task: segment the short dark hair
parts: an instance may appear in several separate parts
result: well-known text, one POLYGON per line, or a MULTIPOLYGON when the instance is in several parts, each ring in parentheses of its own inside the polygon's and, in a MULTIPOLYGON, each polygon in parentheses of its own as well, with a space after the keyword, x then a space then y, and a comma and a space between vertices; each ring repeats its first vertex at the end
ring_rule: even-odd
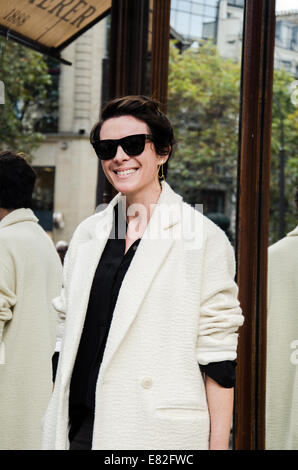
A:
POLYGON ((100 130, 104 122, 110 118, 125 116, 132 116, 146 123, 150 131, 155 149, 156 153, 161 156, 166 156, 169 152, 169 157, 163 166, 165 177, 167 173, 168 161, 172 153, 173 147, 175 143, 173 128, 170 122, 164 113, 160 109, 160 104, 154 100, 142 95, 132 95, 130 96, 125 96, 120 98, 116 98, 106 103, 101 112, 99 120, 93 127, 90 134, 90 142, 92 143, 99 139, 100 130))
POLYGON ((17 154, 9 150, 0 152, 0 207, 8 210, 12 210, 20 208, 32 208, 32 195, 36 179, 36 173, 26 160, 25 155, 21 153, 17 154))

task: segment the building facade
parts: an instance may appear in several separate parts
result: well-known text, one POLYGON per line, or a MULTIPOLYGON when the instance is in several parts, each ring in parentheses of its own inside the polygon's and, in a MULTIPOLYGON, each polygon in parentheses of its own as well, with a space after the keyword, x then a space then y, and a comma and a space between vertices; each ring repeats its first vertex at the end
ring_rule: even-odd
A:
MULTIPOLYGON (((171 5, 171 26, 181 35, 190 42, 200 39, 210 39, 216 42, 217 48, 222 57, 240 60, 242 51, 243 19, 245 0, 172 0, 171 5)), ((298 7, 297 10, 289 11, 284 11, 277 13, 276 22, 275 49, 275 67, 279 69, 283 68, 298 78, 298 7)))
POLYGON ((89 134, 92 127, 98 118, 101 101, 102 63, 105 53, 106 31, 106 20, 104 19, 86 32, 63 51, 63 57, 72 63, 72 66, 60 64, 60 70, 58 91, 59 99, 57 132, 53 132, 53 125, 50 132, 45 134, 45 140, 34 154, 33 165, 36 169, 38 176, 34 197, 34 209, 40 219, 41 224, 53 238, 54 242, 61 240, 69 241, 75 229, 80 222, 94 212, 96 204, 96 191, 98 167, 98 160, 89 142, 89 134))
MULTIPOLYGON (((222 57, 240 60, 242 48, 243 17, 244 9, 242 4, 245 2, 236 1, 220 0, 219 6, 216 30, 216 42, 219 53, 222 57)), ((274 54, 274 66, 278 69, 284 69, 298 79, 298 10, 279 12, 276 17, 275 51, 274 54)))
POLYGON ((282 12, 277 15, 276 24, 275 47, 275 67, 281 69, 282 67, 298 79, 298 7, 296 11, 282 12))
POLYGON ((171 0, 171 13, 170 22, 172 27, 187 40, 205 39, 211 36, 215 38, 216 32, 216 22, 218 15, 219 0, 171 0))

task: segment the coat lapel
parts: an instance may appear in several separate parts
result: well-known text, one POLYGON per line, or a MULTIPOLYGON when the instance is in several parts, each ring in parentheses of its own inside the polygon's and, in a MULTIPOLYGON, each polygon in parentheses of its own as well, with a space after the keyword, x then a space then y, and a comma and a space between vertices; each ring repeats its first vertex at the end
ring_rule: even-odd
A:
POLYGON ((68 296, 73 300, 74 304, 69 308, 77 314, 72 315, 65 331, 67 335, 66 341, 71 348, 71 362, 67 359, 64 364, 65 372, 63 377, 66 383, 70 378, 79 346, 87 310, 90 292, 95 272, 110 233, 113 221, 113 208, 111 204, 102 212, 95 216, 93 227, 87 238, 79 241, 75 260, 75 264, 72 275, 71 290, 68 296))
POLYGON ((288 233, 287 236, 298 236, 298 225, 294 230, 288 233))

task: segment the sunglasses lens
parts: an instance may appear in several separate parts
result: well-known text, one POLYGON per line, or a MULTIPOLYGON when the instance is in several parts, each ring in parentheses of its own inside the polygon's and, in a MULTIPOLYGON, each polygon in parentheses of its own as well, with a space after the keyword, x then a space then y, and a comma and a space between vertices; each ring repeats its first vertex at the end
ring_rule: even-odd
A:
POLYGON ((98 141, 93 144, 95 149, 96 153, 100 159, 105 160, 111 159, 115 157, 117 149, 117 144, 112 141, 104 140, 102 141, 98 141))
POLYGON ((141 154, 144 150, 146 138, 146 134, 140 134, 128 136, 118 140, 108 140, 96 141, 92 144, 97 155, 101 160, 108 160, 114 158, 117 152, 118 145, 120 145, 126 154, 130 156, 136 156, 141 154))
POLYGON ((142 134, 138 135, 135 135, 129 136, 123 139, 121 144, 123 149, 127 155, 131 156, 135 156, 139 155, 144 151, 145 143, 146 136, 142 134))

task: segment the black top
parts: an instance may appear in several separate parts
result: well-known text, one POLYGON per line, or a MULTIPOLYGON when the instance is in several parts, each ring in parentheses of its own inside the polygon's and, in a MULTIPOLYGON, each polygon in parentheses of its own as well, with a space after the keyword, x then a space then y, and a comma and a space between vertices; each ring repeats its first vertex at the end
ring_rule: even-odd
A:
MULTIPOLYGON (((114 309, 122 282, 141 239, 136 240, 125 254, 125 236, 118 234, 118 224, 115 224, 115 219, 119 224, 118 215, 118 204, 114 209, 114 223, 111 233, 115 234, 115 238, 109 238, 104 249, 95 273, 90 293, 89 301, 83 330, 73 370, 70 387, 69 412, 72 429, 70 435, 75 433, 86 414, 95 411, 95 392, 97 379, 112 319, 114 309)), ((229 388, 234 386, 236 361, 223 361, 206 365, 200 365, 201 370, 224 387, 229 388)), ((126 220, 123 225, 127 228, 126 220)))
POLYGON ((118 207, 116 204, 115 211, 114 224, 111 233, 115 233, 115 239, 109 238, 104 249, 95 273, 90 293, 89 301, 83 330, 70 384, 70 395, 69 402, 71 407, 83 406, 90 409, 94 410, 95 406, 95 391, 97 379, 112 319, 114 309, 122 282, 132 260, 139 243, 140 239, 136 240, 125 254, 125 238, 118 237, 118 228, 115 220, 118 220, 118 207))

